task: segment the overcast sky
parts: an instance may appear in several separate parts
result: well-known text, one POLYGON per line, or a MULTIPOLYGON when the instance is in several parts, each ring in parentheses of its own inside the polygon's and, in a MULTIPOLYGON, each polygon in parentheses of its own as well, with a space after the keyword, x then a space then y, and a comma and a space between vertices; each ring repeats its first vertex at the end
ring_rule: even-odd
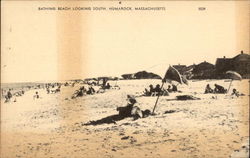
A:
POLYGON ((115 6, 121 6, 116 2, 85 2, 65 3, 29 1, 21 2, 11 2, 7 1, 2 3, 2 41, 1 56, 2 82, 12 82, 35 81, 72 79, 89 77, 106 76, 119 76, 125 73, 132 73, 141 70, 146 70, 159 73, 160 75, 164 74, 169 64, 184 64, 188 65, 205 61, 215 64, 216 58, 225 56, 230 57, 234 57, 242 50, 249 54, 249 2, 245 1, 241 2, 225 1, 217 2, 213 1, 197 2, 123 2, 122 6, 153 6, 165 7, 166 11, 83 11, 79 12, 75 11, 39 11, 37 7, 66 6, 102 6, 106 7, 115 6), (197 7, 206 7, 205 11, 199 11, 197 7))

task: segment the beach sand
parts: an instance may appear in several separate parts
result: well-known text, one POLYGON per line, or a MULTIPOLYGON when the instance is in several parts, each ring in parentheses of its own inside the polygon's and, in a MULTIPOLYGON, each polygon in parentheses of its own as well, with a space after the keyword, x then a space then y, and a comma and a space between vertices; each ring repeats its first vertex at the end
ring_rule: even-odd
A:
MULTIPOLYGON (((102 94, 89 95, 74 99, 70 98, 73 93, 79 86, 73 87, 62 87, 62 92, 55 94, 47 94, 45 89, 27 91, 22 97, 17 97, 17 102, 5 103, 1 102, 1 158, 78 158, 82 157, 87 158, 143 158, 228 158, 246 158, 249 154, 249 116, 249 95, 248 80, 238 81, 233 81, 231 90, 234 88, 247 95, 238 97, 232 97, 228 94, 203 94, 206 84, 210 84, 213 88, 214 83, 218 83, 228 88, 229 83, 222 80, 212 80, 190 81, 188 85, 179 85, 178 87, 183 93, 172 93, 168 96, 160 97, 159 102, 156 108, 156 115, 136 120, 129 118, 124 119, 115 123, 85 126, 84 124, 90 121, 97 120, 113 115, 117 114, 116 108, 127 104, 126 100, 127 94, 138 95, 150 84, 160 83, 160 80, 124 80, 111 83, 111 85, 116 84, 120 86, 121 90, 110 90, 102 94), (185 94, 192 95, 201 99, 199 100, 190 100, 182 101, 174 100, 177 95, 183 95, 185 94), (42 98, 34 101, 33 96, 37 90, 42 98)), ((148 109, 152 110, 157 97, 137 97, 137 104, 142 110, 148 109)))

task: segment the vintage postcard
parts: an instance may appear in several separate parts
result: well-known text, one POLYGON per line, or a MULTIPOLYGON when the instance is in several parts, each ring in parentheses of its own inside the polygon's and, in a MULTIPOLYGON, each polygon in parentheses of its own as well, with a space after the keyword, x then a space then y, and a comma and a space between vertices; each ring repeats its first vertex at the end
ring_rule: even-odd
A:
POLYGON ((250 2, 246 0, 202 0, 188 1, 140 0, 136 1, 122 0, 82 0, 74 1, 52 0, 41 1, 37 0, 1 0, 1 158, 245 158, 249 157, 249 89, 250 67, 249 40, 250 16, 249 12, 250 2))

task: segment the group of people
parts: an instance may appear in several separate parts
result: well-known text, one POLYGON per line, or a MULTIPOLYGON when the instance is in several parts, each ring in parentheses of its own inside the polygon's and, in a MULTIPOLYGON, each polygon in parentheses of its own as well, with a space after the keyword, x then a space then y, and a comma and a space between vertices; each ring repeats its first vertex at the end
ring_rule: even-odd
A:
POLYGON ((47 94, 59 93, 61 90, 61 86, 59 86, 57 87, 52 89, 48 87, 46 88, 47 94))
POLYGON ((85 95, 92 95, 96 93, 103 93, 107 91, 105 90, 115 89, 119 90, 120 88, 119 86, 115 85, 116 86, 111 86, 110 83, 106 82, 103 82, 103 84, 99 86, 98 85, 98 89, 94 89, 92 85, 88 85, 90 86, 87 88, 86 88, 83 86, 81 87, 77 90, 75 92, 71 98, 81 97, 85 95))
POLYGON ((92 86, 88 86, 90 87, 87 89, 83 86, 78 89, 80 90, 76 90, 72 97, 72 99, 76 98, 77 97, 81 97, 85 95, 91 95, 95 94, 96 91, 95 90, 92 86))
POLYGON ((61 91, 61 84, 59 83, 55 83, 53 84, 45 84, 45 89, 46 87, 47 94, 58 93, 61 91))
POLYGON ((156 96, 165 94, 168 95, 167 91, 165 91, 162 89, 161 88, 159 84, 158 84, 154 87, 151 83, 149 86, 149 91, 146 87, 145 90, 144 95, 147 96, 156 96))
POLYGON ((18 97, 24 95, 25 91, 23 90, 17 91, 13 93, 12 94, 11 89, 9 89, 6 94, 5 97, 5 102, 4 100, 5 103, 10 102, 13 97, 15 99, 12 101, 16 102, 16 97, 18 97))
POLYGON ((92 85, 89 85, 88 89, 87 90, 84 86, 80 87, 80 89, 75 91, 75 92, 72 97, 72 98, 81 97, 85 95, 92 95, 96 93, 104 93, 106 89, 107 90, 111 89, 111 85, 107 82, 104 82, 98 90, 95 90, 92 85))
MULTIPOLYGON (((214 84, 214 87, 215 85, 214 89, 211 88, 209 84, 208 83, 205 89, 205 94, 210 93, 224 94, 228 92, 229 91, 222 86, 217 84, 214 84)), ((245 95, 243 94, 238 92, 240 91, 238 91, 234 88, 232 91, 232 92, 231 96, 235 96, 237 97, 245 95)))
POLYGON ((5 102, 9 102, 11 100, 12 96, 11 90, 10 88, 7 92, 7 94, 5 96, 5 102))
POLYGON ((210 93, 216 93, 223 94, 227 93, 227 88, 226 90, 223 86, 216 84, 213 85, 215 86, 214 89, 211 88, 209 84, 208 83, 205 89, 205 94, 210 93))
POLYGON ((178 92, 177 86, 173 84, 172 83, 172 88, 171 85, 168 85, 167 91, 170 93, 173 92, 178 92))
POLYGON ((169 94, 169 93, 173 92, 177 92, 178 90, 177 91, 177 86, 173 84, 168 86, 168 88, 166 89, 162 87, 161 88, 159 84, 158 84, 154 87, 151 83, 149 86, 149 90, 146 88, 145 87, 144 96, 159 96, 157 95, 164 96, 168 96, 169 94))
POLYGON ((110 89, 111 87, 111 86, 108 82, 106 85, 105 83, 102 87, 102 89, 110 89))

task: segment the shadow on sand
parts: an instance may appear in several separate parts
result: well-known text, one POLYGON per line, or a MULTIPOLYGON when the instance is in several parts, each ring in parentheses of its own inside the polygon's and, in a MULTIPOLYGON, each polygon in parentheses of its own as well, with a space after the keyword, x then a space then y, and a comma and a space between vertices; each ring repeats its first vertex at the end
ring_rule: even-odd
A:
POLYGON ((89 121, 89 122, 84 124, 85 126, 92 125, 98 125, 105 124, 109 124, 113 123, 116 124, 116 121, 119 121, 127 117, 122 116, 118 114, 117 115, 113 115, 103 118, 99 120, 93 121, 89 121))

